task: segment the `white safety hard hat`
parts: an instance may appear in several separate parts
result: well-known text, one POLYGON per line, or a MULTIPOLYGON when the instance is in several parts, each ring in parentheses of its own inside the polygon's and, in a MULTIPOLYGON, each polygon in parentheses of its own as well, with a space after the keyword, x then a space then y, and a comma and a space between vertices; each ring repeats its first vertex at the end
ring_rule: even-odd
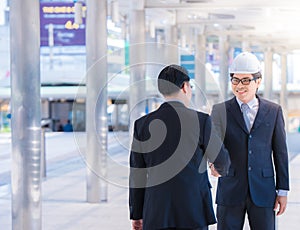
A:
POLYGON ((253 74, 259 72, 261 72, 261 66, 259 61, 255 55, 251 53, 247 52, 243 52, 241 53, 235 57, 230 68, 230 73, 245 74, 253 74))

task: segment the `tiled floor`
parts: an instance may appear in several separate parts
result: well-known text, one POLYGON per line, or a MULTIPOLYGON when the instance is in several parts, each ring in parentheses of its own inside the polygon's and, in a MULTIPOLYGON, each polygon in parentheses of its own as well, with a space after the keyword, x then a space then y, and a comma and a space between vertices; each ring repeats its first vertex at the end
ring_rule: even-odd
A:
MULTIPOLYGON (((42 188, 42 230, 96 230, 100 229, 107 230, 123 230, 130 229, 130 225, 128 209, 128 191, 127 187, 128 179, 128 146, 129 138, 126 132, 119 133, 109 133, 108 143, 107 174, 107 202, 99 203, 86 203, 86 174, 85 151, 85 137, 84 133, 79 133, 74 136, 72 133, 46 133, 47 176, 43 179, 42 188)), ((0 229, 7 230, 12 229, 11 212, 10 163, 10 136, 7 134, 0 134, 0 229)), ((299 229, 300 223, 299 215, 300 205, 300 154, 294 157, 290 163, 291 185, 291 192, 289 193, 288 206, 285 214, 278 218, 278 229, 281 230, 299 229)), ((216 179, 211 178, 212 184, 216 186, 216 179)), ((214 230, 217 226, 211 226, 210 229, 214 230)), ((249 229, 247 224, 244 229, 249 229)))

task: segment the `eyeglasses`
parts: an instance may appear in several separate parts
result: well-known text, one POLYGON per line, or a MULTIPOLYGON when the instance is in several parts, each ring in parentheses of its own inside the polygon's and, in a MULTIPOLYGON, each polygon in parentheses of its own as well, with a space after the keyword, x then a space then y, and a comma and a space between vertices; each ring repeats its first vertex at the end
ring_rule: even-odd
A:
POLYGON ((249 78, 237 79, 239 78, 232 77, 231 79, 231 83, 234 85, 238 85, 240 82, 244 85, 248 85, 252 82, 251 81, 259 79, 259 77, 255 77, 251 79, 249 78))

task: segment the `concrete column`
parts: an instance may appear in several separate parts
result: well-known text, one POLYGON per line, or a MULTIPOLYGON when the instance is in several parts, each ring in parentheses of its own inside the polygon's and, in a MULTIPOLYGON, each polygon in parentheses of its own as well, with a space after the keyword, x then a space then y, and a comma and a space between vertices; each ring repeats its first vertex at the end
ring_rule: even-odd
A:
POLYGON ((272 91, 273 75, 272 77, 273 72, 272 68, 273 62, 273 54, 271 50, 271 49, 268 48, 264 53, 264 77, 263 75, 264 81, 264 98, 271 100, 272 98, 273 93, 272 91))
POLYGON ((101 1, 87 0, 86 40, 87 69, 86 82, 87 87, 86 104, 86 121, 87 143, 86 153, 87 165, 87 201, 91 203, 96 203, 102 201, 107 201, 107 183, 100 178, 107 178, 107 134, 108 130, 107 117, 107 48, 107 26, 106 22, 107 12, 107 1, 101 1))
POLYGON ((195 45, 194 36, 194 31, 189 26, 183 25, 180 29, 181 32, 180 33, 181 36, 180 37, 181 45, 182 49, 188 52, 190 52, 194 51, 193 48, 194 43, 195 45))
POLYGON ((201 110, 205 110, 206 100, 206 66, 205 68, 206 60, 206 39, 205 35, 200 34, 196 36, 196 40, 195 61, 195 80, 196 84, 195 91, 195 108, 201 110))
POLYGON ((219 39, 219 45, 220 63, 219 79, 220 81, 220 97, 221 101, 227 99, 228 95, 228 85, 229 79, 228 60, 228 45, 227 36, 220 36, 219 39))
POLYGON ((242 41, 242 52, 251 52, 250 48, 249 47, 249 42, 247 41, 242 41))
MULTIPOLYGON (((178 63, 179 59, 178 60, 177 31, 177 26, 167 25, 164 29, 164 30, 163 34, 162 32, 156 33, 156 37, 152 39, 150 35, 146 37, 145 51, 146 51, 145 55, 145 59, 147 63, 152 62, 150 63, 155 63, 154 66, 147 65, 147 72, 149 72, 149 68, 158 71, 158 74, 161 70, 163 65, 169 64, 172 63, 178 63)), ((149 76, 148 73, 147 76, 149 76)))
POLYGON ((284 113, 286 124, 286 125, 288 124, 287 119, 287 114, 284 112, 288 111, 288 101, 287 84, 287 54, 283 53, 285 54, 281 54, 281 83, 280 100, 280 104, 282 107, 284 113))
POLYGON ((11 172, 12 200, 12 230, 37 230, 42 229, 41 221, 41 122, 40 82, 40 30, 39 1, 27 0, 10 0, 10 25, 11 69, 11 102, 12 118, 11 122, 12 128, 12 168, 11 172))
MULTIPOLYGON (((147 76, 146 84, 147 86, 147 94, 143 93, 146 98, 142 99, 148 101, 149 97, 146 95, 153 95, 157 94, 157 77, 164 66, 171 64, 178 64, 179 60, 178 54, 177 35, 177 27, 172 25, 168 25, 164 28, 164 32, 159 31, 154 38, 149 34, 151 33, 146 33, 145 54, 145 61, 147 64, 145 67, 145 76, 147 76)), ((147 110, 149 102, 145 104, 146 111, 145 109, 146 113, 153 110, 147 110)), ((151 98, 150 101, 151 104, 151 98)))
POLYGON ((145 63, 145 52, 146 48, 145 43, 145 18, 144 1, 139 0, 131 0, 130 21, 135 23, 130 23, 129 28, 129 38, 130 46, 129 50, 130 68, 130 85, 129 100, 130 122, 131 128, 134 121, 145 113, 145 104, 144 97, 146 93, 145 76, 145 70, 146 72, 145 63))
POLYGON ((173 25, 170 25, 165 28, 165 41, 167 49, 166 55, 167 53, 167 59, 169 63, 178 63, 179 59, 178 54, 178 42, 177 31, 178 33, 177 27, 173 25))

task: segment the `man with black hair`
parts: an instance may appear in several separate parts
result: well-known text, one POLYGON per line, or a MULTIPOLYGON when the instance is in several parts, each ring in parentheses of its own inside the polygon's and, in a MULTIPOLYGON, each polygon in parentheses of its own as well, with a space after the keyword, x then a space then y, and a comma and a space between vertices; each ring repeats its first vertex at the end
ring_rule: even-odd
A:
POLYGON ((129 196, 130 216, 132 220, 132 228, 136 230, 168 230, 174 229, 207 230, 209 225, 216 223, 215 215, 213 209, 211 194, 207 171, 207 160, 213 163, 218 175, 226 175, 230 162, 228 155, 221 142, 212 132, 210 116, 189 108, 192 95, 192 91, 187 70, 177 65, 165 66, 158 76, 158 91, 163 95, 165 102, 155 111, 135 121, 134 128, 134 134, 130 156, 130 192, 129 196))

